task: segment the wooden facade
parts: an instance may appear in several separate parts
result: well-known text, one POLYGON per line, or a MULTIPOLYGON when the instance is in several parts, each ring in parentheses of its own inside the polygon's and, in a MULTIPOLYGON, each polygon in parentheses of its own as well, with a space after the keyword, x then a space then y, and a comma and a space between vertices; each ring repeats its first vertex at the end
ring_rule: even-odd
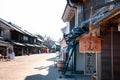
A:
POLYGON ((105 34, 103 38, 102 45, 101 60, 101 80, 119 80, 120 76, 119 77, 120 71, 120 63, 119 65, 120 59, 120 53, 119 55, 120 51, 120 39, 119 34, 120 36, 120 31, 118 29, 118 23, 117 23, 113 25, 109 25, 109 26, 105 32, 105 34))
MULTIPOLYGON (((120 23, 120 1, 118 0, 84 0, 84 2, 75 5, 76 7, 75 17, 73 18, 69 21, 70 23, 75 21, 76 22, 69 25, 71 31, 73 29, 71 28, 77 27, 87 28, 89 31, 89 25, 90 21, 88 21, 90 17, 90 8, 93 7, 93 12, 92 17, 93 15, 92 22, 93 20, 92 33, 95 35, 93 36, 100 37, 102 39, 101 44, 101 53, 97 54, 96 57, 96 68, 97 80, 119 80, 120 78, 119 73, 120 75, 120 63, 119 65, 120 59, 120 39, 119 34, 120 36, 120 31, 118 26, 120 23), (102 16, 96 19, 95 18, 99 16, 101 15, 103 15, 102 16), (95 29, 99 30, 98 32, 96 31, 95 30, 95 29), (86 24, 81 24, 84 23, 86 24), (73 26, 74 24, 74 27, 73 26)), ((79 62, 84 65, 84 63, 82 62, 81 62, 82 60, 83 58, 82 57, 78 57, 80 53, 78 51, 79 48, 76 49, 76 54, 72 57, 74 57, 74 67, 78 69, 76 66, 80 64, 76 61, 81 60, 79 62), (80 58, 82 59, 78 59, 79 58, 80 58)), ((79 36, 79 38, 84 37, 86 35, 87 31, 86 32, 79 36)), ((79 46, 75 46, 77 47, 79 46)), ((82 56, 81 54, 80 56, 82 56)))
MULTIPOLYGON (((11 48, 15 50, 13 50, 16 56, 18 56, 32 54, 40 53, 40 47, 41 43, 39 40, 38 41, 36 36, 32 34, 27 31, 24 30, 20 27, 10 22, 7 22, 7 21, 0 18, 0 50, 3 49, 1 50, 5 49, 7 50, 7 48, 11 47, 13 47, 11 48), (4 48, 1 48, 2 47, 4 48)), ((5 57, 7 55, 7 51, 4 51, 5 53, 4 52, 5 57)))
POLYGON ((101 58, 101 66, 100 70, 97 70, 101 72, 99 75, 101 78, 101 80, 119 80, 120 77, 119 76, 120 70, 118 68, 120 67, 119 63, 120 59, 120 53, 119 55, 120 49, 119 51, 120 47, 120 42, 119 44, 120 36, 119 38, 120 32, 118 28, 119 28, 120 21, 119 23, 120 17, 120 11, 119 13, 120 9, 118 6, 117 9, 116 7, 113 11, 112 9, 112 12, 107 15, 102 19, 101 18, 101 22, 100 26, 104 33, 102 42, 102 46, 101 57, 98 58, 101 58))

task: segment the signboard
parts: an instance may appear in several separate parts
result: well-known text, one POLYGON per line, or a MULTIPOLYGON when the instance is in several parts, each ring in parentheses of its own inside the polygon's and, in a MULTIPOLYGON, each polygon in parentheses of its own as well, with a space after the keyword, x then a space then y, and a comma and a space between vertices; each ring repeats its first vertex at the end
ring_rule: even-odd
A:
POLYGON ((95 72, 93 71, 96 71, 96 61, 95 63, 96 59, 95 61, 96 57, 95 59, 95 54, 91 53, 86 53, 85 56, 85 65, 84 74, 87 75, 91 75, 95 72))
POLYGON ((100 53, 101 51, 101 39, 91 35, 86 35, 88 36, 85 36, 79 39, 79 52, 82 53, 100 53))

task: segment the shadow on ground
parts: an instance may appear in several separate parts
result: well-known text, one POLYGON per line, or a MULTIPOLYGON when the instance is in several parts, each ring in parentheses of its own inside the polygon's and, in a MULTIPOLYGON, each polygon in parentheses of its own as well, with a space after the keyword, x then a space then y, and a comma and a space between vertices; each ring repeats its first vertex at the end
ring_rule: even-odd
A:
POLYGON ((27 80, 42 80, 41 77, 43 75, 37 74, 29 76, 28 76, 24 79, 27 80))
POLYGON ((41 70, 45 69, 50 67, 51 66, 47 66, 43 67, 45 66, 39 66, 41 67, 37 67, 33 69, 41 70))
POLYGON ((55 69, 53 65, 50 66, 44 67, 42 66, 34 69, 42 70, 42 69, 48 68, 48 74, 47 75, 42 75, 42 74, 35 74, 35 75, 30 75, 30 76, 28 76, 25 78, 25 80, 56 80, 57 78, 59 78, 60 75, 60 72, 56 68, 55 69), (49 68, 48 67, 49 67, 49 68))
MULTIPOLYGON (((58 69, 53 66, 55 65, 51 65, 49 66, 43 66, 33 68, 36 69, 40 71, 45 69, 48 70, 48 74, 46 75, 38 74, 26 76, 25 80, 55 80, 60 77, 61 73, 62 72, 58 71, 58 69)), ((54 61, 55 57, 48 59, 50 61, 54 61)))
POLYGON ((56 61, 56 57, 52 57, 52 58, 46 60, 51 61, 56 61))

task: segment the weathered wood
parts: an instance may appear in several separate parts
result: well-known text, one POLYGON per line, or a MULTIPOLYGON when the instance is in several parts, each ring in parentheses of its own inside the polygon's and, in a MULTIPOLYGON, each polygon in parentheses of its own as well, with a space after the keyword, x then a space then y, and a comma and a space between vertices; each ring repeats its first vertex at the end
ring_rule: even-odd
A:
POLYGON ((120 53, 119 55, 120 51, 120 36, 119 38, 120 33, 118 30, 117 32, 115 28, 117 27, 113 27, 113 28, 115 31, 113 33, 113 55, 112 57, 111 54, 111 44, 112 46, 111 41, 111 31, 108 32, 110 33, 107 33, 104 37, 104 39, 102 43, 101 59, 102 63, 101 61, 101 67, 102 71, 101 76, 102 79, 100 80, 112 80, 112 73, 113 75, 113 79, 115 80, 119 80, 119 76, 120 72, 119 67, 120 69, 120 62, 119 64, 120 60, 120 53), (112 72, 112 65, 111 60, 113 56, 113 73, 112 72))

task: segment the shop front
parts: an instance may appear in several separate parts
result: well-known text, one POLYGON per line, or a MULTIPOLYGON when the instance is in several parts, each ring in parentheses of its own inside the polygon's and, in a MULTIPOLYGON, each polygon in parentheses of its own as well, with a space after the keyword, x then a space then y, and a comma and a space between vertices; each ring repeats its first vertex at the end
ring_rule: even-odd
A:
POLYGON ((6 57, 8 54, 8 48, 11 48, 9 47, 13 48, 13 46, 8 42, 0 40, 0 52, 1 56, 2 56, 6 57))

